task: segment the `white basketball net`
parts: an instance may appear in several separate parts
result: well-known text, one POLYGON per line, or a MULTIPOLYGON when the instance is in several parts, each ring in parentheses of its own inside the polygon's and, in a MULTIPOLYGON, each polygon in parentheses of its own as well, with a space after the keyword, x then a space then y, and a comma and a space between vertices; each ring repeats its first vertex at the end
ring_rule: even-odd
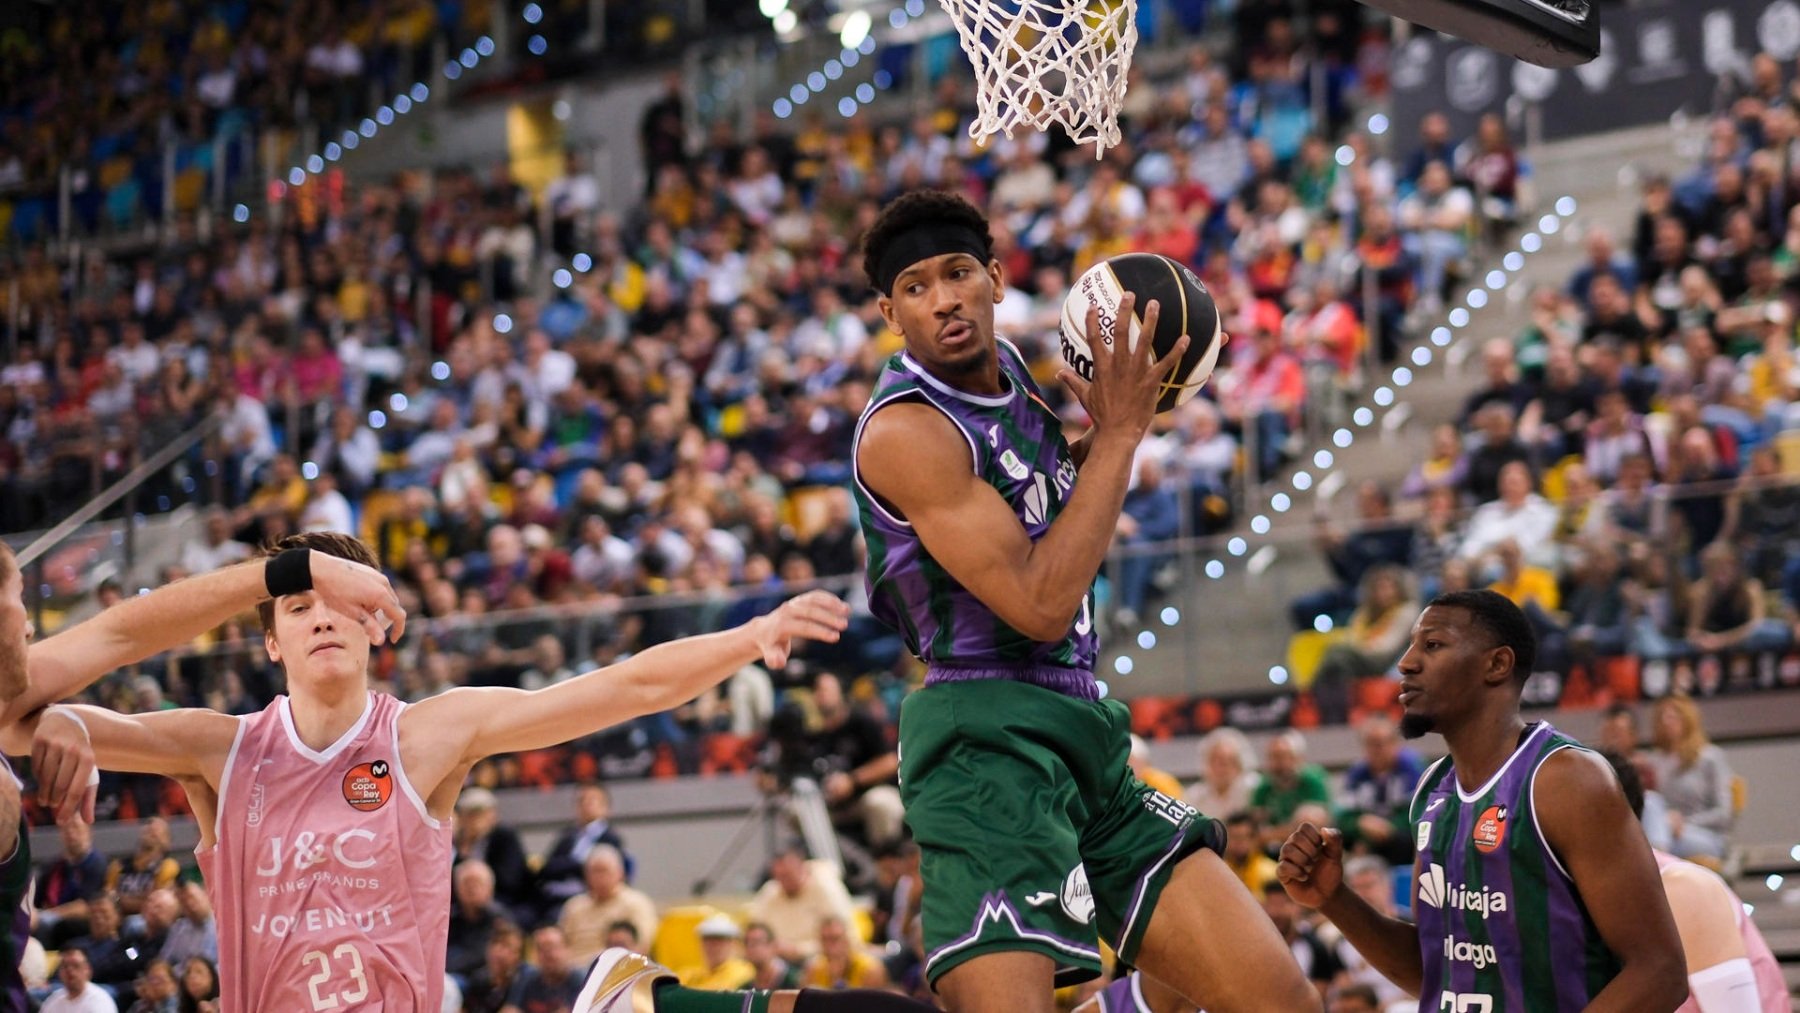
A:
POLYGON ((1060 122, 1077 143, 1096 142, 1097 154, 1121 141, 1117 118, 1126 90, 1127 73, 1137 37, 1135 22, 1136 0, 940 0, 955 22, 961 46, 972 62, 977 78, 978 113, 969 133, 979 143, 999 132, 1011 137, 1020 126, 1040 130, 1060 122))

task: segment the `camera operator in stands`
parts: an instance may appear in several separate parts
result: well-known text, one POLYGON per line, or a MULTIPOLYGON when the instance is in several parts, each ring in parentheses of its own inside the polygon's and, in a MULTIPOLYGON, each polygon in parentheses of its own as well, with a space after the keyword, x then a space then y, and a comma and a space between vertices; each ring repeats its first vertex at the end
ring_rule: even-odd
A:
MULTIPOLYGON (((768 745, 758 782, 766 793, 787 792, 791 806, 804 806, 815 785, 834 830, 869 848, 879 848, 897 841, 902 835, 904 813, 897 785, 898 757, 882 724, 847 699, 839 677, 827 671, 817 675, 812 688, 810 714, 792 699, 778 711, 771 723, 768 745)), ((795 817, 806 829, 806 813, 796 810, 795 817)))

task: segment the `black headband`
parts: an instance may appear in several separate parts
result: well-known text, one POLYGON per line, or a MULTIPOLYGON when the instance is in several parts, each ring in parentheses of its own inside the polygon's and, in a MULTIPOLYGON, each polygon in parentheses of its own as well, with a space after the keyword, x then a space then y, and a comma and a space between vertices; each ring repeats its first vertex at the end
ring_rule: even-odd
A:
POLYGON ((916 225, 897 235, 890 241, 876 265, 875 276, 871 279, 879 291, 890 296, 893 284, 900 273, 922 261, 947 254, 967 253, 985 266, 991 258, 990 246, 983 236, 967 225, 936 221, 916 225))

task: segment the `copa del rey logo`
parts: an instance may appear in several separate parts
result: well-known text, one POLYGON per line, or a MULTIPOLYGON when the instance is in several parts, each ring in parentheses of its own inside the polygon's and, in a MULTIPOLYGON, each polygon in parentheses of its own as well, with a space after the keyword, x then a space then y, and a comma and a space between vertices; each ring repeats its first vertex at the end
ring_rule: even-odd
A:
POLYGON ((380 809, 392 797, 393 783, 390 765, 384 759, 357 765, 346 774, 343 783, 343 794, 346 802, 353 808, 363 812, 370 812, 380 809))
POLYGON ((1448 884, 1444 866, 1433 863, 1419 880, 1418 895, 1421 903, 1434 908, 1477 912, 1484 920, 1491 914, 1505 914, 1508 910, 1508 899, 1505 893, 1488 889, 1472 890, 1463 884, 1448 884))
POLYGON ((1472 839, 1475 847, 1483 853, 1491 853, 1499 849, 1504 841, 1508 816, 1507 807, 1503 805, 1493 805, 1484 810, 1478 817, 1472 832, 1472 839))

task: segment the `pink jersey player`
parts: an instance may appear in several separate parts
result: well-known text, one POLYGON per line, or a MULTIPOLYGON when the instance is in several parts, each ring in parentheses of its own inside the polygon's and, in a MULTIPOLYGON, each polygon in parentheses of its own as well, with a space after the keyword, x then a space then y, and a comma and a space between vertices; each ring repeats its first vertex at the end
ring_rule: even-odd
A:
MULTIPOLYGON (((1785 979, 1772 950, 1727 883, 1711 871, 1658 850, 1655 854, 1687 954, 1691 985, 1697 993, 1701 988, 1721 987, 1736 1001, 1740 995, 1747 995, 1753 982, 1757 998, 1753 1006, 1764 1013, 1787 1013, 1791 1008, 1785 979)), ((1692 994, 1676 1013, 1702 1013, 1701 1000, 1692 994)), ((1746 1008, 1735 1004, 1732 1009, 1746 1008)))
POLYGON ((242 972, 222 977, 223 1007, 238 1010, 434 1009, 441 1003, 449 916, 451 848, 449 823, 434 818, 404 776, 396 724, 405 705, 387 694, 371 694, 362 718, 325 750, 309 749, 295 731, 288 698, 282 696, 258 714, 243 717, 220 784, 214 846, 196 851, 215 900, 221 965, 242 972))
MULTIPOLYGON (((217 915, 222 1013, 303 1013, 327 1010, 438 1013, 442 1004, 450 901, 450 813, 471 767, 484 756, 546 747, 690 700, 752 661, 780 667, 796 639, 835 640, 848 621, 848 606, 823 592, 809 592, 736 629, 658 645, 613 666, 534 691, 495 687, 460 687, 408 706, 369 689, 370 648, 385 635, 381 618, 402 618, 397 599, 366 546, 342 534, 310 533, 284 539, 280 555, 195 578, 182 593, 149 596, 120 606, 118 620, 188 640, 250 604, 257 604, 269 658, 283 668, 289 693, 255 716, 237 717, 200 708, 125 715, 94 707, 57 705, 0 727, 0 744, 16 751, 26 729, 47 797, 69 815, 78 807, 91 765, 170 776, 182 783, 201 829, 200 860, 217 915)), ((110 634, 72 641, 51 656, 24 707, 66 698, 115 665, 110 634)))

